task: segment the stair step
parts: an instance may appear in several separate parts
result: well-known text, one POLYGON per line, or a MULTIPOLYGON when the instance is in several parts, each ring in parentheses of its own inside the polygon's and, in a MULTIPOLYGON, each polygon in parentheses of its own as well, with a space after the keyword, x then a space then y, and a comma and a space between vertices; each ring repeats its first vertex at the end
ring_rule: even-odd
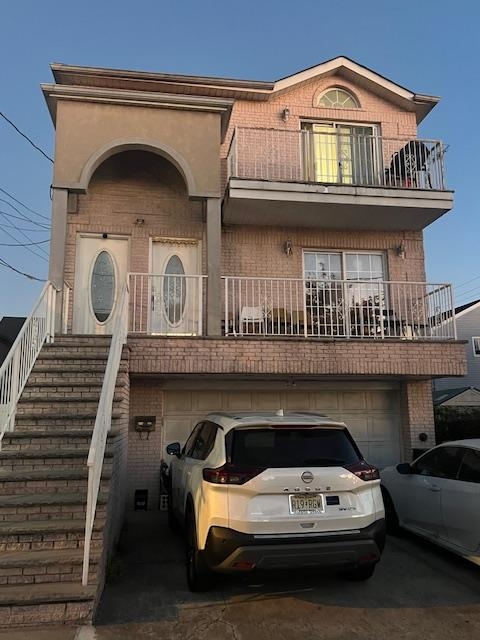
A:
MULTIPOLYGON (((88 406, 91 405, 98 405, 101 389, 101 387, 96 393, 82 392, 66 392, 68 391, 57 392, 51 398, 42 391, 37 392, 36 397, 30 397, 23 392, 17 408, 18 411, 22 407, 26 408, 31 406, 42 405, 46 403, 54 405, 59 404, 71 403, 74 405, 77 403, 81 403, 88 406)), ((114 396, 114 402, 120 402, 124 397, 120 394, 116 393, 114 396)), ((64 405, 61 409, 65 410, 64 405)))
POLYGON ((0 606, 19 604, 40 604, 52 602, 77 602, 90 600, 94 598, 96 593, 96 588, 92 585, 85 587, 76 582, 72 583, 65 582, 63 583, 47 583, 28 586, 20 585, 10 586, 0 589, 0 606))
MULTIPOLYGON (((42 458, 83 458, 88 456, 89 451, 89 447, 84 447, 75 449, 51 450, 15 451, 0 451, 0 460, 8 460, 25 458, 29 459, 42 458)), ((105 452, 105 457, 113 457, 113 451, 107 448, 105 452)))
MULTIPOLYGON (((96 417, 96 412, 78 413, 67 416, 63 413, 47 411, 41 413, 36 412, 17 414, 15 418, 15 422, 16 428, 20 428, 25 431, 30 430, 46 430, 52 427, 62 430, 62 429, 69 430, 73 428, 83 428, 93 430, 96 417)), ((115 411, 112 415, 112 422, 122 417, 122 413, 115 411)))
MULTIPOLYGON (((86 466, 76 469, 68 465, 67 469, 55 467, 42 470, 25 471, 22 469, 6 470, 0 466, 0 493, 16 494, 41 493, 46 491, 50 493, 73 492, 79 492, 86 496, 88 480, 88 470, 86 466)), ((100 488, 108 491, 111 474, 111 470, 107 468, 102 470, 102 476, 100 482, 100 488)))
MULTIPOLYGON (((88 469, 86 466, 84 469, 76 470, 71 468, 65 469, 53 469, 26 471, 6 471, 0 467, 0 483, 27 482, 31 481, 70 480, 84 480, 88 478, 88 469)), ((104 471, 101 476, 105 479, 109 479, 111 475, 110 471, 104 471)))
MULTIPOLYGON (((0 554, 0 585, 33 584, 81 581, 83 561, 83 548, 73 549, 53 549, 13 551, 7 551, 0 554)), ((97 576, 99 559, 98 549, 90 553, 89 574, 90 579, 95 580, 97 576)))
MULTIPOLYGON (((95 373, 101 376, 105 373, 106 364, 93 364, 88 367, 88 371, 77 366, 67 370, 64 362, 62 365, 44 364, 39 363, 38 359, 30 375, 29 380, 34 380, 40 377, 50 377, 51 374, 56 373, 62 380, 69 377, 74 378, 84 378, 87 382, 92 376, 95 373)), ((120 363, 119 372, 123 373, 128 371, 128 364, 124 361, 120 363)))
MULTIPOLYGON (((12 494, 0 496, 0 522, 22 522, 29 521, 62 520, 84 518, 86 511, 86 491, 71 493, 53 493, 27 494, 12 494)), ((98 495, 96 517, 104 520, 106 513, 107 493, 102 491, 98 495)))
MULTIPOLYGON (((0 522, 0 537, 5 536, 19 536, 26 535, 68 533, 68 534, 79 533, 84 534, 85 528, 85 519, 81 519, 58 520, 44 520, 21 522, 0 522)), ((106 521, 95 518, 94 530, 100 531, 103 527, 106 521)))

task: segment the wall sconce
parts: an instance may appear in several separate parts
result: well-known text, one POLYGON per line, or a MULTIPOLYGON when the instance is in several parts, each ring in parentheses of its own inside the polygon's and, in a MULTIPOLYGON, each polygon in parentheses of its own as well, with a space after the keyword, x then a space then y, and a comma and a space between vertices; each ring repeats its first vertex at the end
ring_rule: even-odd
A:
POLYGON ((405 245, 402 241, 395 249, 396 253, 397 256, 402 259, 405 259, 406 255, 405 245))
POLYGON ((143 226, 145 223, 145 219, 143 218, 137 218, 135 222, 135 225, 138 226, 143 226))
POLYGON ((282 120, 285 122, 287 122, 290 116, 290 111, 288 107, 284 107, 283 111, 281 113, 282 120))
POLYGON ((283 247, 284 253, 285 253, 287 257, 291 256, 293 252, 293 248, 292 241, 289 239, 287 239, 284 244, 283 247))

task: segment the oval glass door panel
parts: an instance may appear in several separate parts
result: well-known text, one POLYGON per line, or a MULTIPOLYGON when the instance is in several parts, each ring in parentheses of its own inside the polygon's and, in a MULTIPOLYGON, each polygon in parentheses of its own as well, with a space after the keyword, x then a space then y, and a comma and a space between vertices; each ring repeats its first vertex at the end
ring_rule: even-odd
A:
POLYGON ((185 272, 182 261, 176 254, 170 257, 165 268, 163 294, 163 299, 165 314, 169 321, 173 325, 177 325, 181 322, 185 310, 186 296, 186 283, 185 272))
POLYGON ((91 302, 94 315, 99 322, 105 322, 111 314, 114 305, 116 284, 115 279, 115 270, 113 261, 111 255, 106 251, 101 251, 98 255, 95 261, 92 272, 91 281, 91 302))

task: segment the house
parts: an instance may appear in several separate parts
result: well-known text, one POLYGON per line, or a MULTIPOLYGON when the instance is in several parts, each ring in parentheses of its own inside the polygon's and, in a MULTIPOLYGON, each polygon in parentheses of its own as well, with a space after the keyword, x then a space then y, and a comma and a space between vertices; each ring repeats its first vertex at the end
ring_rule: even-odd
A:
POLYGON ((124 511, 138 505, 157 508, 160 502, 160 466, 168 442, 185 440, 195 422, 209 411, 278 409, 322 412, 346 422, 368 460, 381 466, 411 457, 413 450, 434 445, 432 378, 465 375, 464 344, 455 337, 454 323, 443 330, 440 319, 452 313, 451 286, 426 283, 422 230, 452 208, 453 196, 446 183, 443 142, 418 138, 417 128, 439 99, 411 91, 346 57, 339 57, 273 82, 127 71, 53 64, 54 83, 42 87, 56 131, 50 273, 41 304, 27 322, 41 338, 25 349, 28 361, 16 395, 9 393, 1 459, 5 494, 0 500, 0 540, 8 554, 1 567, 0 616, 10 624, 52 619, 68 621, 90 618, 103 586, 106 559, 118 534, 124 511))
MULTIPOLYGON (((464 391, 469 388, 480 389, 480 300, 475 300, 455 308, 455 318, 457 335, 458 339, 466 341, 466 347, 467 369, 466 375, 460 379, 453 377, 445 377, 434 379, 434 390, 440 399, 440 392, 453 391, 462 387, 464 391)), ((468 406, 478 405, 478 400, 475 400, 476 393, 462 394, 462 404, 471 403, 468 406)), ((456 404, 461 400, 457 396, 456 404)), ((449 324, 448 319, 445 324, 449 324)))
POLYGON ((4 316, 0 321, 0 365, 2 364, 6 357, 15 340, 23 325, 25 318, 21 317, 16 317, 4 316))

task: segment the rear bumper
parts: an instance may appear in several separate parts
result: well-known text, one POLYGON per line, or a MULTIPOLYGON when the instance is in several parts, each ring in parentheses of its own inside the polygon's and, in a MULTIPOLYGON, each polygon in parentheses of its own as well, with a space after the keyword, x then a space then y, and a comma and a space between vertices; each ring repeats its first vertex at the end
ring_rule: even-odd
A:
POLYGON ((365 529, 330 533, 319 536, 314 534, 285 536, 245 534, 231 529, 219 527, 210 527, 204 552, 205 560, 211 569, 220 572, 238 572, 250 569, 261 569, 265 570, 321 566, 328 567, 349 567, 378 562, 385 544, 385 519, 380 519, 365 529))

